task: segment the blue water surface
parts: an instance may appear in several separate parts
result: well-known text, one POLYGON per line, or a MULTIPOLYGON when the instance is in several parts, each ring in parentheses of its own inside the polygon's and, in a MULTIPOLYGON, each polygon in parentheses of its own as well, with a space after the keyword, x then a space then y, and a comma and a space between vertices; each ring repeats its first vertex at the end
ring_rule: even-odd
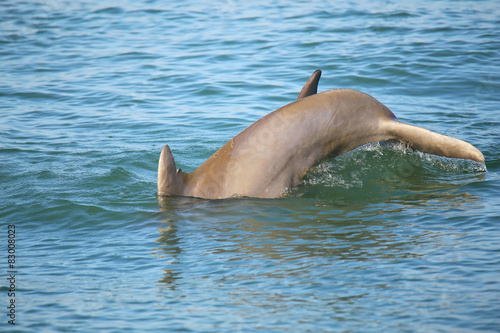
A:
POLYGON ((9 332, 500 332, 500 65, 500 5, 498 1, 266 1, 82 1, 44 0, 24 2, 4 1, 0 6, 0 205, 2 267, 0 331, 9 332), (318 68, 323 70, 319 91, 342 87, 365 91, 389 107, 403 121, 470 142, 485 154, 486 163, 448 159, 412 151, 401 145, 373 143, 312 168, 301 184, 284 198, 269 200, 247 198, 214 200, 174 197, 158 200, 155 193, 158 157, 164 144, 170 144, 178 167, 191 172, 233 136, 264 115, 296 99, 307 78, 318 68), (15 263, 8 263, 8 225, 15 226, 15 263), (8 324, 11 299, 15 301, 15 325, 8 324), (15 271, 15 296, 9 296, 11 271, 15 271))

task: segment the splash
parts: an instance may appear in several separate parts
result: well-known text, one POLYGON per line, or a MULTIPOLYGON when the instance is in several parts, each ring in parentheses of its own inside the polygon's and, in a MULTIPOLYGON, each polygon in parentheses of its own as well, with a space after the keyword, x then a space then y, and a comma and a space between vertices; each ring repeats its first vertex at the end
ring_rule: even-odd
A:
POLYGON ((402 143, 395 141, 385 141, 365 145, 338 157, 327 159, 318 165, 311 168, 297 188, 290 191, 289 195, 300 196, 307 192, 316 191, 320 188, 328 188, 340 192, 353 191, 359 194, 403 190, 410 188, 421 187, 427 183, 456 185, 471 182, 471 174, 482 173, 486 171, 485 163, 479 163, 474 161, 448 158, 427 154, 413 150, 402 143))

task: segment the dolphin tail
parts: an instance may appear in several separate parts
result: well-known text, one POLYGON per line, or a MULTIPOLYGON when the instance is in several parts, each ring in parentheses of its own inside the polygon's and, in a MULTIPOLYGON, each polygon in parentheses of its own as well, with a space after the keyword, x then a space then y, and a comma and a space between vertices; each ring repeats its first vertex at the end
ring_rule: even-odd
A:
POLYGON ((318 83, 321 76, 321 70, 317 69, 311 76, 302 89, 297 99, 297 100, 316 94, 317 92, 318 83))
POLYGON ((441 156, 463 159, 468 159, 483 163, 485 160, 483 154, 471 144, 455 138, 439 134, 423 128, 400 122, 400 121, 391 119, 387 124, 389 128, 388 131, 393 135, 395 139, 408 143, 413 148, 423 152, 441 156))

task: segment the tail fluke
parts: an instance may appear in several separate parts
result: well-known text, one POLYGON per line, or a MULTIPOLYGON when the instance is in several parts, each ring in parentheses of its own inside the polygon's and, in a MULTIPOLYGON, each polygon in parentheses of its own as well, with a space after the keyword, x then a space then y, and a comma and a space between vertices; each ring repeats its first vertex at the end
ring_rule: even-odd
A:
POLYGON ((483 154, 471 144, 455 138, 443 135, 415 126, 400 122, 396 120, 393 120, 388 123, 389 131, 393 134, 395 139, 405 142, 415 149, 423 152, 441 156, 463 159, 468 159, 483 163, 485 160, 483 154))

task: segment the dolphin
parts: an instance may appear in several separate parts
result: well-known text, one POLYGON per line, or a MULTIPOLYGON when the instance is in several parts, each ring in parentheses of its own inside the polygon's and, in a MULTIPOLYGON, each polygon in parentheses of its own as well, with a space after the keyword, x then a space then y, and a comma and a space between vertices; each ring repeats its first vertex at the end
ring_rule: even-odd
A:
POLYGON ((176 195, 212 199, 237 197, 277 198, 282 196, 290 189, 298 185, 310 167, 316 165, 328 157, 335 157, 368 143, 389 140, 399 140, 416 150, 441 156, 485 162, 483 154, 469 143, 422 128, 398 121, 396 117, 387 107, 366 93, 350 89, 334 89, 317 94, 317 86, 322 71, 316 70, 301 91, 297 100, 270 113, 255 122, 233 138, 218 150, 193 172, 187 173, 176 168, 174 158, 168 145, 164 146, 160 156, 158 170, 158 196, 176 195))

